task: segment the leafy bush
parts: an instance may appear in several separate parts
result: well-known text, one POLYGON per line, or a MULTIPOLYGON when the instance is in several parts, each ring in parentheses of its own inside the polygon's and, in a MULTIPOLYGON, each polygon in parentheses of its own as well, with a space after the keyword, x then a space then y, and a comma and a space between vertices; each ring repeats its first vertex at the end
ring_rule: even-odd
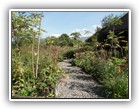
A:
POLYGON ((75 53, 79 53, 87 51, 93 51, 93 48, 90 46, 84 46, 80 48, 79 48, 74 51, 75 53))
POLYGON ((112 98, 128 98, 128 74, 124 71, 125 72, 121 72, 119 73, 117 68, 115 67, 117 66, 110 66, 112 67, 108 68, 104 74, 105 74, 105 78, 103 80, 103 82, 102 82, 105 88, 106 93, 107 97, 112 98))
POLYGON ((19 59, 19 58, 15 59, 12 59, 12 86, 13 84, 12 89, 12 94, 17 94, 18 91, 19 93, 20 95, 23 87, 24 87, 25 83, 23 75, 23 68, 21 67, 21 63, 19 59))
POLYGON ((14 50, 12 50, 12 96, 23 96, 40 97, 54 97, 54 89, 60 74, 61 70, 58 66, 55 65, 52 59, 52 57, 46 55, 41 53, 42 58, 41 56, 39 63, 38 77, 36 78, 32 71, 31 57, 31 53, 27 52, 28 53, 21 54, 21 56, 20 57, 16 57, 14 50))
POLYGON ((116 61, 113 57, 113 60, 106 60, 99 58, 94 57, 94 53, 92 52, 87 52, 83 53, 79 53, 75 55, 76 57, 73 61, 73 65, 76 65, 82 67, 87 73, 92 75, 102 84, 105 89, 104 94, 105 94, 107 98, 128 98, 128 76, 127 71, 123 71, 126 69, 124 69, 121 71, 118 70, 118 60, 120 65, 121 64, 125 62, 125 60, 117 59, 117 63, 116 61))
POLYGON ((69 51, 65 52, 63 56, 65 57, 63 58, 74 58, 74 51, 72 50, 67 50, 69 51))

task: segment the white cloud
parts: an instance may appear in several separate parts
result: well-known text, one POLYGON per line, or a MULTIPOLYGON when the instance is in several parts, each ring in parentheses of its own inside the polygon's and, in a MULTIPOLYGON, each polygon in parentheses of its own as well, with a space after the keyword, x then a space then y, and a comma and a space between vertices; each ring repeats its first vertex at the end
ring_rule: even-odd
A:
MULTIPOLYGON (((67 33, 71 38, 73 36, 70 36, 71 33, 76 32, 78 32, 82 35, 79 37, 89 37, 94 34, 97 26, 100 27, 102 26, 100 25, 93 25, 93 26, 86 28, 79 28, 75 29, 70 33, 69 34, 67 33), (86 32, 87 32, 87 33, 86 34, 86 32)), ((48 37, 53 36, 57 38, 60 36, 62 36, 60 35, 64 33, 58 34, 59 33, 55 33, 53 34, 49 34, 48 37)))
POLYGON ((88 37, 94 34, 97 26, 100 27, 102 26, 100 25, 94 25, 88 28, 83 28, 79 29, 81 28, 77 29, 79 28, 73 30, 72 32, 79 32, 81 35, 81 37, 88 37), (86 34, 86 32, 87 32, 87 33, 86 34))
POLYGON ((47 36, 49 37, 53 36, 57 38, 62 34, 51 34, 47 36))

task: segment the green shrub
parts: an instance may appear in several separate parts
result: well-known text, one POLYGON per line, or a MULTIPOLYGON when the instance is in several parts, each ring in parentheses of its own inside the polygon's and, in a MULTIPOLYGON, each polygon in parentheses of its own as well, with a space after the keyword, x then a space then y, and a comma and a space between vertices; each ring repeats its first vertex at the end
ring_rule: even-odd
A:
POLYGON ((105 73, 106 69, 107 71, 108 65, 107 61, 106 61, 102 59, 95 58, 92 62, 91 60, 92 64, 91 62, 92 69, 89 71, 91 71, 90 75, 91 73, 95 78, 96 76, 96 78, 99 82, 103 82, 102 81, 105 77, 104 71, 105 73))
POLYGON ((123 71, 125 70, 124 68, 122 71, 118 71, 118 63, 119 65, 125 62, 125 60, 117 59, 113 58, 113 60, 105 60, 100 58, 96 58, 94 57, 94 53, 90 52, 87 52, 83 53, 79 53, 75 55, 76 57, 71 64, 76 65, 80 67, 84 69, 83 70, 87 73, 92 75, 102 84, 105 89, 104 93, 107 98, 128 98, 128 76, 127 71, 123 71))
POLYGON ((107 97, 112 98, 128 98, 128 75, 125 71, 121 72, 118 72, 118 70, 116 66, 114 65, 112 66, 111 66, 106 70, 104 74, 105 74, 105 79, 104 77, 102 84, 103 82, 103 84, 106 89, 105 89, 107 97))
POLYGON ((90 46, 85 46, 80 48, 79 48, 74 51, 75 53, 79 53, 87 51, 93 51, 93 48, 90 46))
POLYGON ((38 76, 37 79, 33 73, 32 74, 31 54, 27 53, 23 54, 22 53, 20 57, 16 57, 15 54, 14 50, 12 56, 12 96, 24 96, 41 97, 54 97, 54 89, 60 74, 61 70, 58 66, 54 65, 50 56, 46 56, 41 54, 42 57, 40 57, 39 64, 38 76))
POLYGON ((69 51, 65 52, 63 56, 66 58, 74 58, 74 51, 72 50, 67 50, 69 51))

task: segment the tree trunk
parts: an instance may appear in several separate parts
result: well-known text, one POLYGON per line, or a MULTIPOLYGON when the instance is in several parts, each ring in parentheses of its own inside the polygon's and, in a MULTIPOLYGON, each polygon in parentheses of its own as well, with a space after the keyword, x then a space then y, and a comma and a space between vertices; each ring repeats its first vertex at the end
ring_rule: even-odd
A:
POLYGON ((38 42, 37 55, 36 70, 36 77, 38 77, 38 70, 39 58, 39 50, 40 44, 41 32, 41 24, 43 12, 42 12, 40 16, 40 18, 39 31, 38 42))
POLYGON ((35 34, 33 34, 32 37, 32 42, 33 40, 32 45, 32 67, 33 77, 34 75, 34 42, 35 34))

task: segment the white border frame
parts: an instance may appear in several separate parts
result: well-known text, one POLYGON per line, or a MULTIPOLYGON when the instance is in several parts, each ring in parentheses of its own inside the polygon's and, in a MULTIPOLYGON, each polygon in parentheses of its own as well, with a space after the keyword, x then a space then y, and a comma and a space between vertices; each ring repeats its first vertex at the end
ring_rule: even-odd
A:
POLYGON ((129 9, 10 9, 9 12, 9 100, 12 101, 130 101, 131 99, 131 10, 129 9), (12 61, 11 56, 11 12, 14 11, 51 11, 49 12, 54 11, 58 12, 60 11, 69 12, 74 11, 72 12, 77 11, 81 12, 84 11, 92 12, 95 11, 100 11, 104 12, 106 11, 110 12, 111 11, 115 12, 118 11, 123 11, 121 12, 125 11, 129 12, 129 39, 128 37, 129 43, 129 99, 12 99, 11 96, 12 95, 11 92, 11 59, 12 61))

